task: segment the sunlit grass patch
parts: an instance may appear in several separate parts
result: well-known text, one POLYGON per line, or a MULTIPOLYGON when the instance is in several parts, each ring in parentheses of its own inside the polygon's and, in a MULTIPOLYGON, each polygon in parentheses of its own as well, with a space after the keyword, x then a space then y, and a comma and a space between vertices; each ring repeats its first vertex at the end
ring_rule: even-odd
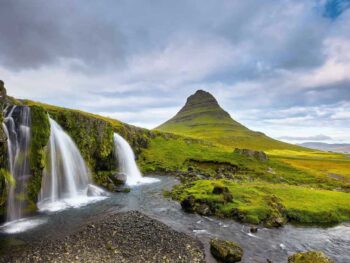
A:
POLYGON ((250 182, 240 183, 224 180, 200 180, 186 186, 180 185, 173 190, 173 197, 181 201, 187 197, 192 196, 197 200, 205 201, 212 205, 215 209, 215 215, 238 219, 241 221, 251 223, 262 223, 269 219, 270 214, 275 211, 277 205, 281 207, 279 211, 286 221, 297 223, 318 225, 335 224, 344 221, 350 220, 350 194, 341 192, 308 188, 309 187, 294 186, 283 184, 273 184, 262 182, 250 182), (213 187, 218 184, 226 186, 234 198, 232 202, 224 202, 221 195, 213 194, 213 187), (278 205, 271 204, 271 199, 278 205))

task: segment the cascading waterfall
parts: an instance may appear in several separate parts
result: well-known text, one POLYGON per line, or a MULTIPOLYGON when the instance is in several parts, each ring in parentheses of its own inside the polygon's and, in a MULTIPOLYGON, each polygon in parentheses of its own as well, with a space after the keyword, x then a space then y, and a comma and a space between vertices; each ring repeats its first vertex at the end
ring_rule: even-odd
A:
POLYGON ((38 205, 39 210, 45 210, 54 211, 63 209, 69 207, 77 207, 92 201, 101 199, 101 197, 107 193, 98 187, 91 184, 90 173, 77 147, 71 138, 53 119, 49 118, 51 130, 47 157, 48 160, 47 165, 44 171, 38 205))
POLYGON ((119 172, 126 175, 126 185, 133 186, 146 183, 153 183, 159 181, 158 179, 147 177, 143 177, 135 161, 135 157, 132 149, 128 142, 122 137, 118 134, 114 132, 114 139, 115 151, 117 156, 119 167, 119 172))
POLYGON ((5 108, 5 117, 3 125, 4 130, 7 137, 8 151, 8 162, 9 170, 16 182, 14 185, 10 185, 9 188, 7 203, 7 221, 12 221, 20 219, 24 214, 24 210, 27 204, 23 195, 26 195, 27 182, 31 175, 29 163, 29 157, 31 133, 30 116, 30 108, 26 106, 13 106, 5 108))

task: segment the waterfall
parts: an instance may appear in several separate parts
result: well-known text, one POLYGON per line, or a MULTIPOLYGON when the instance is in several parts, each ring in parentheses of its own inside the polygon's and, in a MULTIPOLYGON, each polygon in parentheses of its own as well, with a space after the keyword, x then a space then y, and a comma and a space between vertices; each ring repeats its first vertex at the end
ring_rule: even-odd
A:
POLYGON ((83 205, 91 201, 98 200, 104 195, 106 195, 105 191, 91 184, 90 173, 77 147, 71 138, 53 119, 49 118, 50 125, 51 129, 49 142, 47 152, 47 164, 43 175, 40 195, 39 196, 38 206, 39 210, 45 210, 54 211, 63 209, 69 207, 75 207, 83 205))
POLYGON ((7 221, 11 221, 19 219, 23 216, 24 212, 23 212, 27 204, 24 196, 26 193, 27 182, 31 174, 30 172, 29 159, 31 133, 30 120, 30 108, 26 106, 14 106, 5 108, 5 117, 3 127, 5 133, 8 139, 7 141, 8 151, 8 167, 11 174, 17 183, 9 186, 9 189, 7 203, 7 221))
POLYGON ((115 151, 117 156, 119 167, 119 172, 126 175, 126 185, 133 186, 145 183, 153 183, 159 181, 158 179, 152 178, 143 177, 135 161, 135 157, 132 149, 128 142, 122 137, 118 134, 114 132, 114 139, 115 151))

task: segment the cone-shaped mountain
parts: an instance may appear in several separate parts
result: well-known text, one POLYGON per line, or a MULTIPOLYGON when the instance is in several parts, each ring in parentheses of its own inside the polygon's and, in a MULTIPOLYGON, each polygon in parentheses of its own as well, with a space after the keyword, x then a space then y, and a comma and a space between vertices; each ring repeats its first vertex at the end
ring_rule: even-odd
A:
POLYGON ((205 139, 220 145, 231 148, 237 147, 240 148, 259 149, 263 150, 272 149, 286 149, 297 148, 295 146, 272 139, 260 132, 256 132, 249 129, 233 119, 231 117, 226 111, 222 109, 213 95, 208 92, 202 90, 198 90, 193 95, 189 96, 185 105, 174 117, 157 127, 156 130, 164 131, 197 138, 205 139))

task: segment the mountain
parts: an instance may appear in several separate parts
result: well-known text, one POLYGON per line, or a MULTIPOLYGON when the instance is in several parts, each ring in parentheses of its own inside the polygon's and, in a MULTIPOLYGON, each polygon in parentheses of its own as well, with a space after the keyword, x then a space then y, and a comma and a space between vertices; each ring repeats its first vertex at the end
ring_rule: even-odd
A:
POLYGON ((236 121, 220 106, 214 96, 208 92, 202 90, 198 90, 188 98, 185 105, 174 117, 154 129, 160 131, 173 133, 207 140, 228 148, 232 148, 237 147, 261 150, 280 149, 301 149, 300 147, 281 142, 271 138, 260 132, 253 131, 236 121))
POLYGON ((332 144, 316 142, 306 142, 298 145, 312 149, 327 151, 330 151, 342 153, 350 153, 350 144, 332 144))

